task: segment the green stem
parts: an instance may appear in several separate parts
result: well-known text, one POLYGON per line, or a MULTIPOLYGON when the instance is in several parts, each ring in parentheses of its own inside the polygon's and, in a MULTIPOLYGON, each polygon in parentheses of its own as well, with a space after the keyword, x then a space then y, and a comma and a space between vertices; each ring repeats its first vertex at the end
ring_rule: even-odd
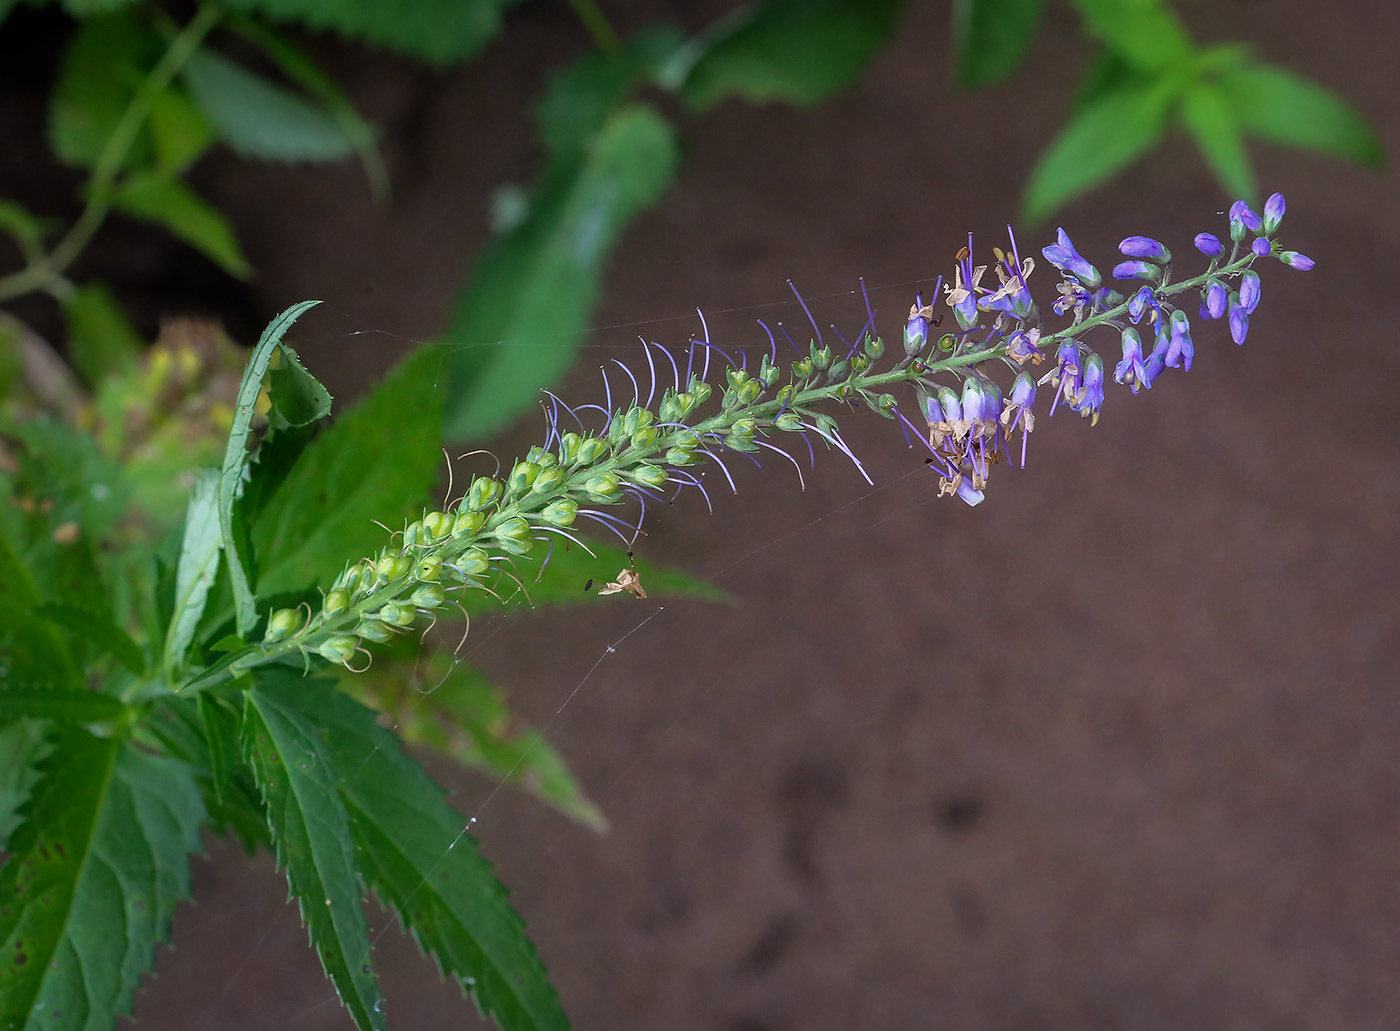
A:
POLYGON ((100 154, 88 184, 86 204, 77 221, 49 254, 22 270, 0 279, 0 301, 60 283, 64 272, 79 255, 99 229, 110 209, 116 178, 149 113, 154 98, 167 87, 222 16, 220 9, 211 4, 202 7, 196 16, 172 42, 160 61, 148 75, 128 105, 100 154))
POLYGON ((612 53, 621 47, 621 39, 611 25, 602 11, 593 0, 569 0, 570 7, 592 37, 599 50, 612 53))

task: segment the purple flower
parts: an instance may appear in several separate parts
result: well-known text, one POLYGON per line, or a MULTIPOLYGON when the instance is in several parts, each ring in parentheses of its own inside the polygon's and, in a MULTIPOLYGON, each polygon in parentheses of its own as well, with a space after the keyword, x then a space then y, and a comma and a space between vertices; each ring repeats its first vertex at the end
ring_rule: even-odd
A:
POLYGON ((1161 268, 1147 261, 1135 260, 1119 263, 1113 270, 1113 277, 1118 280, 1139 279, 1154 281, 1160 280, 1161 268))
POLYGON ((964 419, 960 400, 957 393, 950 388, 942 385, 938 390, 938 402, 944 413, 944 421, 950 424, 958 423, 964 419))
POLYGON ((1177 310, 1172 312, 1170 320, 1170 342, 1165 357, 1166 366, 1174 368, 1183 367, 1189 372, 1194 354, 1194 346, 1191 338, 1189 320, 1184 312, 1177 310))
POLYGON ((1243 275, 1239 291, 1239 305, 1247 315, 1255 312, 1261 297, 1261 289, 1259 277, 1255 272, 1247 271, 1243 275))
MULTIPOLYGON (((962 413, 963 419, 974 426, 989 416, 985 410, 988 395, 979 377, 975 375, 970 375, 964 380, 962 398, 962 413)), ((1000 406, 998 403, 996 413, 993 417, 1000 414, 1000 406)))
POLYGON ((1236 344, 1243 344, 1247 336, 1249 324, 1249 314, 1239 305, 1237 296, 1232 295, 1230 300, 1228 317, 1232 338, 1236 344))
POLYGON ((920 396, 921 405, 926 420, 931 428, 947 421, 937 396, 925 393, 920 389, 920 396))
POLYGON ((1037 328, 1033 327, 1027 331, 1017 331, 1010 338, 1007 345, 1007 355, 1022 366, 1028 361, 1039 364, 1044 360, 1045 354, 1037 347, 1040 333, 1037 328))
POLYGON ((1209 233, 1200 233, 1194 239, 1194 244, 1199 251, 1209 257, 1216 257, 1222 254, 1224 250, 1223 244, 1217 237, 1209 233))
POLYGON ((1146 359, 1145 366, 1146 384, 1150 387, 1166 368, 1165 360, 1163 355, 1155 351, 1146 359))
POLYGON ((1027 279, 1034 267, 1034 262, 1029 259, 1022 262, 1012 228, 1007 226, 1012 249, 1011 256, 997 250, 999 258, 995 268, 1000 284, 999 289, 979 299, 978 304, 983 310, 1002 311, 1021 319, 1026 318, 1034 308, 1034 303, 1027 284, 1027 279))
POLYGON ((1033 407, 1036 394, 1036 385, 1034 380, 1028 373, 1022 372, 1016 378, 1013 383, 1010 397, 1006 402, 1000 417, 1000 421, 1008 436, 1019 426, 1022 430, 1021 468, 1025 467, 1025 457, 1028 435, 1033 431, 1034 423, 1033 407))
POLYGON ((1264 207, 1263 228, 1265 233, 1271 235, 1278 227, 1286 210, 1286 204, 1284 196, 1280 193, 1274 193, 1267 200, 1264 207))
POLYGON ((921 294, 916 294, 916 299, 910 310, 909 317, 904 330, 904 350, 909 357, 917 356, 927 344, 932 307, 923 305, 921 294))
POLYGON ((1169 250, 1159 242, 1146 236, 1131 236, 1121 241, 1119 245, 1120 252, 1126 256, 1133 258, 1147 259, 1161 263, 1171 262, 1171 255, 1169 250))
POLYGON ((972 252, 972 234, 968 234, 968 245, 958 252, 954 284, 945 288, 945 299, 963 330, 970 330, 978 324, 978 306, 976 294, 979 282, 986 270, 986 266, 974 267, 972 252))
POLYGON ((1057 367, 1051 377, 1059 388, 1051 405, 1050 413, 1052 416, 1061 397, 1069 398, 1076 394, 1082 382, 1083 371, 1080 361, 1080 345, 1074 338, 1068 338, 1061 342, 1056 355, 1057 367))
POLYGON ((1083 383, 1070 402, 1071 409, 1084 417, 1092 417, 1092 422, 1096 423, 1104 398, 1104 375, 1102 358, 1097 354, 1091 353, 1084 363, 1083 383))
POLYGON ((1272 247, 1271 241, 1264 237, 1258 237, 1252 243, 1251 248, 1254 254, 1258 256, 1266 256, 1270 254, 1272 247))
POLYGON ((1117 383, 1129 385, 1133 393, 1137 394, 1142 387, 1151 388, 1151 383, 1147 377, 1140 337, 1135 329, 1127 328, 1122 331, 1122 359, 1115 369, 1114 378, 1117 383))
POLYGON ((1043 248, 1042 255, 1054 266, 1077 277, 1084 285, 1092 289, 1098 287, 1101 281, 1101 277, 1097 269, 1078 254, 1066 232, 1061 227, 1057 232, 1057 243, 1043 248))
POLYGON ((1296 251, 1286 250, 1279 254, 1279 259, 1285 264, 1292 268, 1303 271, 1311 270, 1315 263, 1312 259, 1296 251))
POLYGON ((1219 319, 1225 315, 1228 305, 1228 292, 1224 285, 1218 281, 1212 281, 1207 289, 1205 296, 1205 305, 1211 319, 1219 319))
POLYGON ((1229 213, 1232 240, 1239 242, 1243 240, 1245 229, 1257 233, 1263 229, 1263 222, 1259 215, 1253 211, 1245 201, 1241 200, 1235 202, 1231 207, 1229 213))
POLYGON ((1144 285, 1133 296, 1129 302, 1128 313, 1134 324, 1139 323, 1145 308, 1149 305, 1156 307, 1154 300, 1152 288, 1144 285))

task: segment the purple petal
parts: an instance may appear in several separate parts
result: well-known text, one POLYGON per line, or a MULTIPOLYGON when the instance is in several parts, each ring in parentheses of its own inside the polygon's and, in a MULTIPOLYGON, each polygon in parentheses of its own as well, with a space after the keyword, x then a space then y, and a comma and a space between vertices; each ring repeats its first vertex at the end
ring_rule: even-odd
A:
POLYGON ((1267 200, 1264 207, 1264 231, 1271 235, 1280 223, 1286 210, 1286 204, 1284 196, 1280 193, 1274 193, 1267 200))
POLYGON ((1252 249, 1253 253, 1259 256, 1266 256, 1270 254, 1272 247, 1271 241, 1265 237, 1257 237, 1252 244, 1252 249))
POLYGON ((1119 280, 1136 279, 1142 279, 1155 281, 1160 278, 1161 270, 1155 265, 1146 261, 1129 261, 1118 264, 1114 269, 1113 274, 1114 278, 1119 280))
POLYGON ((1229 320, 1232 338, 1236 344, 1244 344, 1247 335, 1249 323, 1249 316, 1243 309, 1233 302, 1230 307, 1229 320))
POLYGON ((1158 262, 1168 262, 1172 259, 1170 253, 1166 247, 1154 239, 1144 236, 1131 236, 1121 241, 1119 245, 1120 252, 1129 257, 1147 259, 1158 262))
POLYGON ((1230 218, 1232 222, 1240 222, 1252 232, 1260 232, 1263 228, 1263 221, 1259 215, 1251 209, 1245 201, 1241 200, 1234 203, 1230 210, 1230 218))
POLYGON ((1283 251, 1279 256, 1280 260, 1285 264, 1292 268, 1303 271, 1311 270, 1315 264, 1313 260, 1307 256, 1295 251, 1283 251))
POLYGON ((1239 304, 1246 314, 1252 314, 1258 306, 1261 296, 1260 280, 1257 274, 1252 272, 1246 272, 1243 277, 1239 292, 1239 304))
POLYGON ((1222 254, 1224 250, 1223 244, 1217 237, 1209 233, 1200 233, 1193 239, 1197 250, 1209 257, 1216 257, 1222 254))
POLYGON ((1207 290, 1206 297, 1206 305, 1211 319, 1218 319, 1225 315, 1228 305, 1228 292, 1221 282, 1216 281, 1211 283, 1207 290))

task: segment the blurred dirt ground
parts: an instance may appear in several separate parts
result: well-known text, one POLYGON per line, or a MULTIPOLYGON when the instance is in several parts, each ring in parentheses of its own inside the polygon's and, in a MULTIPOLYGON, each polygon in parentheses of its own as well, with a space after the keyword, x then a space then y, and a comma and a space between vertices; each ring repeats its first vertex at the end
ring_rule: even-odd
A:
MULTIPOLYGON (((878 486, 872 491, 839 456, 822 454, 802 493, 790 468, 738 468, 739 498, 716 491, 713 517, 696 496, 655 517, 642 553, 712 578, 736 597, 733 606, 640 602, 527 614, 475 627, 471 654, 551 736, 613 823, 599 838, 516 793, 439 764, 527 920, 577 1028, 724 1031, 1082 1028, 1376 1029, 1400 1026, 1400 604, 1399 217, 1396 176, 1256 147, 1262 184, 1289 196, 1283 239, 1319 261, 1311 275, 1268 266, 1248 345, 1237 349, 1219 324, 1197 330, 1197 365, 1137 399, 1114 387, 1097 428, 1066 414, 1037 424, 1026 472, 999 470, 980 509, 947 500, 889 423, 852 413, 843 425, 878 486)), ((823 320, 856 328, 862 275, 892 340, 913 290, 949 268, 968 229, 998 243, 1029 166, 1061 122, 1087 51, 1056 4, 1029 63, 1009 86, 965 96, 948 87, 946 4, 912 0, 898 39, 856 91, 814 112, 732 105, 686 124, 686 162, 677 188, 627 235, 611 268, 592 346, 566 394, 595 401, 599 358, 639 359, 634 334, 682 346, 703 306, 720 341, 761 343, 754 317, 793 318, 784 280, 798 282, 823 320)), ((487 196, 500 182, 528 180, 536 155, 522 119, 546 69, 586 45, 561 5, 527 5, 481 62, 444 76, 357 51, 325 49, 361 104, 383 123, 397 194, 392 209, 374 209, 356 169, 248 168, 219 157, 200 170, 201 186, 230 211, 262 277, 251 291, 184 295, 252 325, 303 296, 326 299, 296 342, 338 397, 353 396, 409 344, 440 331, 466 259, 486 241, 487 196)), ((194 868, 199 904, 184 907, 136 1012, 144 1031, 349 1028, 270 862, 216 842, 194 868)), ((1200 37, 1255 39, 1263 55, 1327 82, 1377 122, 1392 153, 1400 149, 1395 5, 1373 0, 1324 9, 1301 0, 1186 5, 1200 37)), ((1158 235, 1192 266, 1190 236, 1223 227, 1222 199, 1191 147, 1180 140, 1061 217, 1082 251, 1104 268, 1127 233, 1158 235)), ((474 1026, 474 1011, 395 928, 377 943, 391 1024, 399 1030, 474 1026)), ((624 26, 669 14, 696 29, 712 13, 692 4, 605 3, 624 26)), ((498 448, 523 451, 538 429, 530 419, 498 448)), ((1021 236, 1023 253, 1044 243, 1045 228, 1021 236)))

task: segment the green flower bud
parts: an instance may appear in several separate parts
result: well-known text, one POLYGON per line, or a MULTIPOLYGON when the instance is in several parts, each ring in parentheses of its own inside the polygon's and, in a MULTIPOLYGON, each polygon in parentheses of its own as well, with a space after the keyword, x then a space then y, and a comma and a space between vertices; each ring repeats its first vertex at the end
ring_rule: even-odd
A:
POLYGON ((834 396, 839 400, 845 400, 849 398, 853 389, 849 383, 843 383, 835 389, 834 396))
POLYGON ((938 347, 944 351, 952 351, 956 345, 956 336, 951 333, 946 333, 938 338, 938 347))
POLYGON ((808 359, 804 358, 794 362, 792 366, 792 370, 793 378, 797 380, 804 380, 809 378, 812 374, 814 370, 814 364, 808 359))
POLYGON ((377 618, 368 616, 361 619, 357 625, 354 632, 356 636, 375 642, 382 643, 390 641, 393 635, 384 622, 377 618))
POLYGON ((535 445, 530 450, 527 455, 526 461, 544 468, 552 467, 558 465, 558 460, 554 454, 541 446, 535 445))
POLYGON ((322 612, 329 618, 337 615, 349 607, 350 601, 350 595, 343 588, 335 588, 328 593, 323 600, 322 612))
POLYGON ((429 556, 419 562, 415 571, 415 579, 422 581, 435 581, 439 578, 442 564, 440 558, 436 556, 429 556))
POLYGON ((414 608, 432 609, 437 607, 443 603, 445 596, 443 588, 437 583, 426 583, 415 590, 411 597, 410 602, 414 608))
POLYGON ((452 529, 452 538, 459 539, 473 536, 479 532, 486 519, 485 513, 480 511, 461 511, 455 518, 452 529))
POLYGON ((383 606, 376 615, 383 623, 395 626, 408 626, 412 624, 416 615, 412 607, 396 602, 392 602, 383 606))
POLYGON ((664 486, 668 479, 668 474, 666 470, 654 465, 644 463, 637 466, 630 471, 630 476, 639 483, 657 490, 664 486))
POLYGON ((779 403, 785 405, 790 403, 795 396, 797 389, 794 384, 787 384, 777 392, 776 399, 779 403))
POLYGON ((281 641, 302 628, 303 614, 297 609, 282 609, 274 612, 270 615, 263 640, 265 644, 281 641))
POLYGON ((347 666, 359 646, 359 639, 350 635, 338 635, 330 638, 317 647, 316 652, 329 661, 347 666))
POLYGON ((829 346, 824 346, 818 349, 814 340, 811 344, 810 353, 813 366, 818 370, 825 370, 831 365, 832 359, 832 354, 829 346))
POLYGON ((584 489, 591 500, 602 502, 611 502, 619 500, 621 496, 620 481, 614 473, 605 473, 590 478, 584 485, 584 489))
POLYGON ((536 479, 532 488, 532 493, 541 494, 549 493, 557 488, 559 484, 563 482, 567 475, 564 470, 555 467, 542 470, 536 479))
POLYGON ((765 388, 772 388, 781 376, 781 370, 773 364, 768 355, 764 355, 761 361, 758 378, 765 388))
POLYGON ((360 573, 360 567, 356 566, 348 566, 336 579, 332 585, 332 589, 343 589, 348 591, 353 590, 358 581, 360 573))
POLYGON ((695 444, 683 444, 666 450, 663 460, 669 465, 680 467, 696 464, 700 461, 694 454, 695 444))
POLYGON ((885 349, 883 339, 866 334, 864 345, 864 351, 866 355, 873 360, 878 359, 883 356, 885 349))
POLYGON ((895 412, 897 404, 897 400, 893 395, 886 393, 875 395, 874 410, 888 418, 895 419, 895 412))
POLYGON ((648 450, 654 447, 661 435, 659 430, 652 426, 639 429, 632 437, 630 442, 634 448, 641 450, 648 450))
POLYGON ((727 379, 732 388, 737 388, 748 382, 751 378, 747 371, 743 369, 730 368, 726 370, 727 379))
POLYGON ((748 452, 754 452, 760 449, 752 442, 757 433, 757 425, 755 420, 751 418, 743 418, 736 421, 730 429, 725 442, 731 449, 748 452))
POLYGON ((561 436, 559 446, 560 464, 571 467, 577 460, 579 449, 582 439, 578 433, 568 432, 561 436))
POLYGON ((412 562, 407 556, 383 554, 375 564, 376 580, 381 583, 399 579, 407 574, 412 566, 412 562))
POLYGON ((504 521, 495 528, 494 534, 503 549, 513 554, 523 554, 529 551, 533 545, 532 528, 526 519, 520 516, 514 516, 504 521))
POLYGON ((454 528, 454 517, 444 512, 432 512, 423 518, 424 534, 427 541, 434 544, 450 535, 454 528))
POLYGON ((834 363, 831 367, 828 373, 828 381, 833 383, 839 382, 845 378, 852 364, 845 358, 834 363))
POLYGON ((591 437, 583 440, 579 448, 577 464, 584 466, 591 466, 604 459, 610 450, 610 443, 603 438, 591 437))
POLYGON ((472 547, 457 558, 455 564, 466 577, 475 577, 483 575, 489 570, 490 566, 488 553, 484 549, 472 547))
POLYGON ((376 565, 366 564, 358 568, 358 582, 352 594, 352 600, 358 600, 372 592, 377 582, 377 572, 376 565))
POLYGON ((502 490, 500 482, 490 478, 478 477, 473 480, 462 506, 469 511, 475 512, 484 510, 492 504, 501 496, 502 490))
POLYGON ((422 521, 415 521, 406 528, 403 535, 403 543, 405 547, 415 546, 421 543, 425 543, 422 521))
POLYGON ((839 428, 838 424, 834 418, 824 413, 818 412, 811 415, 812 423, 823 433, 829 435, 837 432, 839 428))
POLYGON ((698 376, 692 375, 688 391, 694 401, 688 407, 692 411, 704 404, 712 395, 713 389, 710 384, 700 380, 698 376))
POLYGON ((801 416, 797 412, 787 411, 774 418, 774 426, 778 429, 787 432, 798 432, 803 429, 801 416))
POLYGON ((857 374, 862 373, 868 369, 872 363, 872 359, 863 354, 857 354, 851 361, 851 368, 853 373, 857 374))
POLYGON ((739 407, 743 407, 753 403, 759 397, 763 390, 763 384, 757 380, 749 380, 740 386, 737 391, 739 407))
POLYGON ((688 395, 678 395, 668 388, 663 395, 658 407, 660 423, 673 423, 681 421, 687 413, 682 399, 688 395))
POLYGON ((531 462, 523 461, 517 463, 508 477, 508 494, 516 495, 524 492, 533 484, 541 471, 539 466, 531 462))
POLYGON ((550 525, 558 527, 566 527, 572 524, 577 516, 577 503, 569 498, 556 500, 544 508, 539 514, 539 518, 550 525))

